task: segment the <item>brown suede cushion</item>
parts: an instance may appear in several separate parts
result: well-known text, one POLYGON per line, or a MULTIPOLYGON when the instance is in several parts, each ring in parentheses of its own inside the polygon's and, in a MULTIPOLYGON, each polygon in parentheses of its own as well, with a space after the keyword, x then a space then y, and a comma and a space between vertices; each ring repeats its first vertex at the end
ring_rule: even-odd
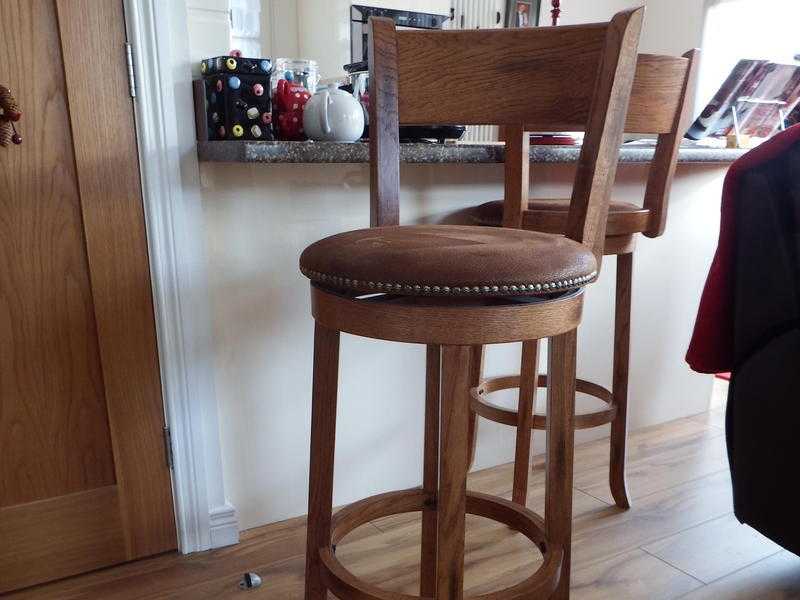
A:
MULTIPOLYGON (((529 212, 524 215, 524 228, 532 230, 553 233, 563 233, 566 228, 568 211, 570 204, 570 199, 530 199, 528 206, 529 212)), ((628 235, 646 231, 649 225, 649 210, 632 203, 611 200, 610 204, 606 236, 628 235)), ((470 216, 472 222, 477 225, 497 227, 502 225, 503 202, 498 200, 486 203, 472 209, 470 216)))
POLYGON ((586 246, 561 236, 520 230, 469 226, 421 225, 364 229, 331 236, 309 246, 300 256, 300 270, 310 279, 328 287, 366 293, 386 292, 403 295, 443 295, 482 296, 540 295, 580 287, 596 277, 597 264, 594 256, 586 246))

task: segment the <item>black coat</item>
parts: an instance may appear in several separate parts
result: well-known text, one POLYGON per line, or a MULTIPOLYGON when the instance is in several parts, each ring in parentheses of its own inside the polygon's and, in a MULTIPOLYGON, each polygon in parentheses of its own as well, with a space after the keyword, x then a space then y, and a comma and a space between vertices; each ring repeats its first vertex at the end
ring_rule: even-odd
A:
POLYGON ((794 553, 800 554, 800 143, 795 143, 768 160, 746 168, 739 176, 733 203, 735 230, 733 273, 733 365, 726 419, 727 441, 733 485, 734 508, 737 518, 794 553))

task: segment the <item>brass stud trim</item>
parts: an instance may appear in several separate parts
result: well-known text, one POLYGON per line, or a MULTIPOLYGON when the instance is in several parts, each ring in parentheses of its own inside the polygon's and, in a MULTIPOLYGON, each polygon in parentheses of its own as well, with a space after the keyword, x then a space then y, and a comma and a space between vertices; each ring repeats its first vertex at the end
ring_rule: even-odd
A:
POLYGON ((597 278, 598 273, 595 271, 587 275, 568 279, 543 282, 525 283, 490 284, 468 284, 453 286, 449 286, 430 284, 410 284, 406 283, 362 281, 323 273, 301 267, 301 273, 313 281, 329 284, 337 288, 368 292, 372 290, 391 292, 401 292, 405 295, 450 295, 454 296, 472 294, 487 296, 527 296, 559 290, 581 287, 597 278))

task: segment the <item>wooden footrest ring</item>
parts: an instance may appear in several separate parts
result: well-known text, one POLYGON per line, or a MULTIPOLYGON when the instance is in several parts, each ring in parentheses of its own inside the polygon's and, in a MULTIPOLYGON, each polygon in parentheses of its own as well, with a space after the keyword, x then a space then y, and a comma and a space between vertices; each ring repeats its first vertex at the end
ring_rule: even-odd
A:
MULTIPOLYGON (((470 390, 472 410, 477 414, 489 420, 511 426, 518 426, 518 414, 516 410, 506 409, 485 400, 488 394, 502 390, 513 389, 520 389, 520 375, 489 378, 483 380, 479 386, 474 387, 470 390)), ((601 400, 607 404, 608 408, 590 413, 575 415, 575 429, 587 429, 610 423, 616 418, 617 407, 613 405, 613 397, 611 391, 597 384, 580 379, 576 379, 576 391, 590 395, 601 400)), ((546 430, 546 415, 534 414, 532 429, 546 430)), ((541 388, 547 388, 547 375, 540 375, 536 385, 541 388)))
MULTIPOLYGON (((544 523, 541 517, 528 509, 504 499, 485 494, 467 491, 466 512, 502 523, 521 533, 543 550, 543 563, 536 572, 520 583, 504 590, 473 597, 469 600, 520 600, 535 597, 549 597, 555 589, 560 579, 563 549, 549 544, 544 535, 544 523)), ((432 496, 420 489, 411 489, 374 496, 352 504, 335 514, 332 521, 332 544, 336 544, 351 531, 378 518, 409 512, 424 510, 433 504, 432 496)), ((339 598, 358 600, 435 600, 434 598, 415 596, 383 590, 356 577, 339 562, 330 547, 321 547, 319 551, 323 581, 330 591, 339 598)))

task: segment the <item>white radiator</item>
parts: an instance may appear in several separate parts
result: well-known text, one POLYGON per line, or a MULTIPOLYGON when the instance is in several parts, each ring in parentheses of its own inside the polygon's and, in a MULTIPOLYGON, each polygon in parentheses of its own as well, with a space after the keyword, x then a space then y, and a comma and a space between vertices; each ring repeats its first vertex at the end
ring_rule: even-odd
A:
MULTIPOLYGON (((450 28, 455 29, 502 28, 504 23, 505 13, 505 0, 452 0, 454 18, 450 23, 450 28)), ((469 126, 462 140, 472 142, 498 141, 498 127, 486 125, 482 126, 469 126)), ((476 75, 476 79, 480 78, 479 71, 476 75)), ((480 64, 475 67, 480 70, 480 64)))

